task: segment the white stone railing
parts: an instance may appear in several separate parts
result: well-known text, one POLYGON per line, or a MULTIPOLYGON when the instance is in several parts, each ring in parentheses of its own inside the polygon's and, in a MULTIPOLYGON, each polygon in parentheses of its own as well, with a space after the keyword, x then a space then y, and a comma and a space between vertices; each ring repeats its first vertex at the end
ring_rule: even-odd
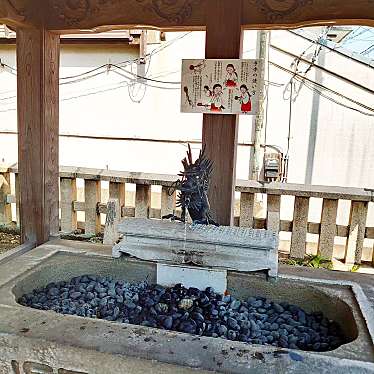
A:
MULTIPOLYGON (((325 258, 331 259, 333 255, 335 237, 346 237, 345 262, 349 264, 361 263, 364 242, 365 238, 374 239, 374 227, 366 227, 369 204, 374 202, 374 191, 366 189, 278 183, 274 182, 268 184, 238 179, 236 189, 240 194, 240 214, 235 219, 235 224, 243 227, 266 228, 276 231, 291 232, 290 258, 303 258, 306 253, 307 233, 319 235, 318 246, 318 253, 325 258), (351 205, 349 223, 346 227, 336 223, 339 200, 349 200, 351 205), (281 220, 281 197, 286 195, 295 197, 292 221, 281 220), (323 199, 320 222, 308 222, 309 202, 311 197, 323 199), (254 217, 255 193, 267 194, 266 218, 254 217)), ((178 177, 174 175, 139 173, 73 167, 60 167, 60 190, 61 232, 72 232, 82 225, 87 234, 95 234, 101 231, 101 214, 106 214, 106 205, 101 198, 102 192, 101 181, 109 182, 109 197, 119 199, 122 217, 157 218, 175 211, 176 193, 169 197, 169 188, 178 177), (151 208, 151 186, 161 186, 161 209, 151 208), (125 200, 126 183, 136 184, 135 205, 129 206, 125 200), (77 201, 77 178, 84 179, 84 201, 77 201), (85 218, 83 223, 77 221, 77 212, 85 212, 85 218)), ((6 224, 12 221, 11 203, 19 205, 18 180, 17 167, 0 168, 0 224, 6 224), (11 173, 15 174, 15 192, 11 193, 11 173)), ((17 208, 17 221, 19 216, 17 208)))

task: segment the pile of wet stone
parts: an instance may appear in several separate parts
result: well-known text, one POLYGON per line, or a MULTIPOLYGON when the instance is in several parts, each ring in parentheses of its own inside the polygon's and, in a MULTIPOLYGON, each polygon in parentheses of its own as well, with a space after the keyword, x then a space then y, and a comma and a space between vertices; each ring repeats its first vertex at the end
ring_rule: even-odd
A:
POLYGON ((270 345, 285 348, 315 351, 325 351, 332 350, 345 343, 344 336, 338 324, 326 318, 322 312, 307 313, 300 307, 283 302, 279 303, 273 302, 263 297, 250 297, 245 300, 239 300, 229 295, 216 294, 210 286, 203 291, 196 288, 186 288, 180 284, 168 288, 158 285, 149 285, 145 282, 134 284, 112 278, 93 275, 83 275, 64 281, 49 284, 44 288, 35 290, 31 293, 24 295, 17 301, 22 305, 42 310, 50 310, 63 314, 102 319, 188 333, 217 338, 222 338, 254 344, 270 345))

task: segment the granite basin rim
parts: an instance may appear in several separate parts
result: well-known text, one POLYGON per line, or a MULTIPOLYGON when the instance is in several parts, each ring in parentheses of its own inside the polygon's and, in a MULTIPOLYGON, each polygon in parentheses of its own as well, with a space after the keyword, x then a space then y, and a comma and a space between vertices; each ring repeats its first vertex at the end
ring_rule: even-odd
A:
MULTIPOLYGON (((334 354, 345 347, 350 347, 363 333, 358 331, 357 322, 357 313, 353 317, 352 305, 347 303, 342 297, 332 296, 332 292, 326 284, 314 284, 308 281, 299 283, 297 280, 280 278, 278 282, 274 283, 267 282, 263 277, 255 276, 242 273, 232 272, 231 277, 234 277, 234 283, 240 282, 244 282, 244 286, 237 284, 232 292, 232 285, 227 288, 235 297, 238 292, 244 293, 246 297, 254 295, 258 295, 268 297, 277 302, 284 301, 292 303, 301 307, 307 311, 320 310, 327 314, 328 318, 333 319, 342 324, 342 321, 348 318, 352 323, 353 335, 350 339, 350 342, 341 346, 335 350, 331 351, 334 354), (330 313, 326 312, 326 308, 334 299, 340 307, 340 313, 348 313, 345 318, 339 320, 329 305, 330 313), (247 296, 248 287, 253 287, 252 291, 247 296), (317 305, 322 303, 323 308, 317 305), (261 287, 265 287, 265 289, 261 291, 261 287), (271 296, 265 293, 270 292, 271 296), (281 295, 276 297, 277 293, 281 295), (308 293, 308 299, 305 298, 308 293), (239 280, 235 280, 238 276, 239 280), (288 295, 285 299, 284 295, 288 295), (351 317, 347 317, 349 313, 351 317)), ((58 253, 51 257, 52 262, 51 265, 44 264, 38 266, 13 283, 11 291, 12 300, 12 304, 16 304, 20 308, 34 313, 43 312, 35 309, 24 307, 16 303, 15 299, 23 294, 25 286, 30 290, 44 286, 52 281, 66 280, 71 276, 81 275, 85 273, 93 273, 92 270, 98 265, 100 260, 89 255, 68 256, 58 253), (56 265, 66 256, 67 262, 64 267, 60 266, 60 275, 56 278, 54 273, 50 273, 45 280, 41 279, 42 275, 41 270, 51 269, 56 270, 56 265), (87 268, 88 264, 91 271, 78 271, 73 267, 80 268, 87 268), (70 271, 74 272, 67 276, 65 273, 70 271), (36 278, 40 284, 35 283, 36 278)), ((142 269, 145 265, 148 269, 146 273, 150 274, 155 271, 149 269, 156 264, 145 261, 136 260, 129 258, 125 258, 117 260, 106 258, 105 265, 101 270, 101 274, 111 275, 116 279, 123 279, 127 281, 133 281, 128 273, 131 267, 137 266, 142 269), (124 265, 128 266, 126 274, 131 278, 123 277, 119 278, 116 272, 112 273, 112 266, 117 266, 120 268, 124 265)), ((348 295, 352 292, 346 287, 339 287, 339 292, 343 292, 348 295)), ((111 326, 122 326, 123 324, 101 320, 101 323, 107 323, 111 326)), ((48 313, 59 318, 71 317, 53 312, 48 313)), ((94 323, 94 319, 86 318, 79 318, 82 322, 90 319, 94 323)), ((236 342, 247 348, 249 344, 236 342)), ((216 338, 203 337, 213 342, 216 338)), ((148 280, 152 283, 156 283, 154 277, 148 280)), ((141 326, 133 325, 128 325, 134 328, 141 328, 141 326)), ((271 348, 267 346, 260 346, 265 350, 271 348)), ((197 336, 186 334, 192 338, 197 336)), ((142 276, 138 281, 145 280, 142 276)), ((170 335, 177 332, 169 331, 170 335)), ((221 344, 225 339, 220 339, 221 344)), ((225 343, 231 343, 228 339, 225 343)))
MULTIPOLYGON (((294 297, 298 297, 300 293, 299 289, 295 290, 295 285, 301 285, 304 291, 309 290, 319 292, 325 287, 329 293, 341 292, 344 296, 342 300, 352 308, 359 328, 359 338, 325 354, 295 350, 304 359, 300 362, 292 362, 283 354, 281 359, 274 359, 270 352, 274 352, 277 348, 258 345, 250 345, 217 338, 199 337, 188 334, 148 328, 140 326, 69 316, 22 307, 15 302, 15 293, 23 291, 13 288, 20 286, 21 281, 31 289, 38 285, 30 283, 30 275, 38 273, 45 277, 38 282, 46 282, 63 275, 63 267, 59 268, 58 264, 65 263, 66 270, 77 275, 90 272, 78 268, 95 269, 104 275, 114 266, 130 266, 132 273, 145 266, 151 282, 154 264, 129 258, 115 260, 110 257, 110 247, 104 252, 99 245, 59 241, 42 246, 13 260, 5 266, 0 264, 0 311, 7 320, 0 321, 0 343, 14 343, 14 348, 27 341, 42 352, 50 352, 52 358, 44 358, 54 360, 54 352, 65 358, 67 350, 83 350, 87 355, 91 352, 92 361, 114 358, 112 362, 125 362, 135 355, 137 360, 152 360, 156 374, 166 373, 155 367, 162 363, 180 366, 180 372, 189 367, 239 374, 244 372, 263 373, 284 372, 303 374, 307 371, 311 373, 326 373, 333 368, 339 368, 341 372, 364 373, 374 373, 374 353, 372 348, 365 348, 366 357, 362 357, 353 352, 349 352, 350 347, 362 343, 364 322, 360 310, 360 302, 354 294, 351 283, 344 281, 335 285, 324 279, 302 280, 292 273, 280 274, 277 282, 280 292, 292 292, 294 297), (254 357, 262 353, 266 358, 265 363, 254 357), (23 327, 30 327, 30 332, 20 332, 23 327), (218 357, 222 366, 218 367, 214 357, 218 357), (53 352, 47 351, 45 347, 53 347, 53 352), (222 350, 229 352, 227 356, 222 356, 222 350), (44 268, 49 274, 40 273, 44 268), (116 326, 126 327, 125 331, 116 326), (45 326, 40 323, 47 320, 45 326), (82 325, 85 329, 79 330, 82 325), (79 274, 74 273, 79 270, 79 274)), ((229 275, 236 292, 246 292, 250 284, 262 285, 270 290, 272 286, 261 275, 253 276, 234 272, 229 275)), ((103 373, 92 370, 90 364, 75 365, 76 370, 97 374, 103 373)), ((75 368, 66 364, 65 369, 75 368)), ((0 345, 0 352, 4 353, 3 349, 0 345)), ((2 360, 0 356, 0 368, 2 360)))
MULTIPOLYGON (((198 239, 192 239, 186 238, 185 240, 180 238, 172 238, 166 237, 159 235, 143 235, 132 233, 126 233, 125 235, 126 237, 139 238, 148 238, 160 240, 165 241, 171 241, 171 240, 179 243, 182 242, 193 243, 213 245, 217 245, 234 247, 241 248, 248 248, 248 246, 244 245, 245 244, 234 243, 227 244, 223 243, 218 243, 214 241, 210 240, 198 239)), ((251 243, 251 248, 258 250, 269 251, 269 247, 259 245, 251 243)), ((204 250, 202 249, 197 250, 203 252, 204 250)))

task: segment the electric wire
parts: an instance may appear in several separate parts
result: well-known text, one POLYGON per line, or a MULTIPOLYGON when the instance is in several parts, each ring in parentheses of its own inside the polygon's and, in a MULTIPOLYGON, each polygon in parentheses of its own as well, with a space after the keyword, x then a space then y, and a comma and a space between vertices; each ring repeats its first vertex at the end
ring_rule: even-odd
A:
MULTIPOLYGON (((348 59, 354 60, 354 61, 370 68, 374 68, 373 67, 369 58, 366 62, 362 59, 353 58, 351 55, 349 55, 345 52, 339 50, 339 49, 344 47, 337 45, 334 47, 328 46, 330 45, 324 44, 319 42, 322 47, 330 51, 340 55, 348 59)), ((310 42, 317 42, 309 37, 308 37, 297 32, 292 30, 287 30, 287 32, 304 39, 310 42)))
MULTIPOLYGON (((370 116, 374 116, 374 108, 368 106, 364 104, 346 96, 339 93, 319 83, 315 82, 288 69, 284 67, 273 62, 270 62, 270 64, 281 70, 282 70, 293 76, 293 78, 299 80, 300 82, 303 81, 303 83, 308 82, 313 85, 320 87, 320 88, 340 97, 355 104, 356 105, 361 107, 373 113, 370 113, 364 112, 356 108, 351 107, 339 102, 339 105, 341 105, 349 109, 351 109, 365 115, 370 116)), ((286 97, 285 100, 287 100, 286 97)))
MULTIPOLYGON (((130 64, 140 59, 136 59, 124 61, 116 64, 104 64, 98 67, 77 75, 68 77, 60 78, 63 79, 79 78, 78 82, 82 81, 110 71, 114 72, 130 81, 130 83, 125 86, 121 84, 117 87, 104 90, 99 90, 95 92, 87 93, 80 95, 73 96, 69 98, 62 99, 62 101, 88 96, 121 88, 126 87, 130 88, 135 86, 137 82, 144 87, 153 87, 153 88, 170 90, 175 89, 179 91, 180 87, 168 87, 147 83, 144 81, 148 81, 160 84, 165 84, 180 85, 180 82, 172 81, 165 81, 141 76, 125 69, 119 65, 130 64), (130 75, 142 81, 141 83, 136 81, 127 75, 130 75), (106 70, 102 72, 93 74, 91 74, 105 68, 106 70), (121 71, 121 73, 111 68, 113 66, 121 71), (88 78, 84 76, 88 74, 88 78)), ((147 55, 148 58, 166 48, 176 41, 181 39, 191 33, 191 32, 184 34, 157 48, 147 55)), ((346 105, 326 95, 319 91, 319 94, 337 104, 359 112, 366 115, 372 115, 346 105)), ((355 103, 355 104, 363 107, 368 110, 372 111, 373 110, 363 104, 341 95, 341 97, 355 103)), ((282 87, 286 85, 276 82, 266 81, 267 85, 270 85, 278 87, 282 87)), ((0 98, 0 101, 4 101, 16 98, 16 96, 11 96, 4 98, 0 98)), ((316 43, 318 44, 321 38, 318 39, 301 54, 304 55, 308 49, 316 43)), ((304 79, 301 79, 296 73, 295 78, 304 85, 304 79)), ((338 93, 328 88, 321 85, 322 88, 328 90, 334 94, 339 95, 338 93)), ((271 64, 278 68, 282 68, 282 67, 269 61, 268 67, 271 64)), ((315 50, 313 55, 315 60, 318 55, 315 50)), ((75 82, 62 82, 61 85, 69 84, 75 82)), ((6 66, 15 71, 16 70, 6 64, 3 65, 6 66)), ((16 109, 8 109, 1 112, 15 110, 16 109)), ((268 101, 268 92, 266 92, 266 98, 268 101)), ((318 83, 311 81, 313 85, 318 83)), ((147 70, 148 72, 150 64, 149 63, 147 70)), ((311 62, 310 67, 314 66, 311 62)), ((287 71, 288 73, 293 74, 292 72, 287 71)), ((6 91, 10 93, 15 91, 6 91)), ((311 69, 307 69, 308 72, 311 69)))
MULTIPOLYGON (((128 87, 132 82, 126 82, 122 81, 117 86, 109 88, 86 93, 72 96, 64 98, 61 99, 61 102, 70 101, 76 99, 87 97, 99 94, 113 91, 128 87)), ((146 83, 146 86, 154 88, 163 89, 175 90, 181 88, 171 87, 163 87, 155 85, 151 85, 146 83)), ((15 111, 18 109, 16 108, 10 108, 8 109, 0 110, 0 113, 15 111)), ((121 73, 116 72, 119 74, 121 73)))
MULTIPOLYGON (((69 82, 62 82, 61 85, 64 85, 82 82, 83 81, 106 73, 111 66, 115 66, 116 68, 124 70, 122 65, 126 66, 131 64, 140 62, 140 58, 137 58, 119 62, 115 64, 107 63, 109 64, 103 64, 99 66, 79 74, 63 77, 60 78, 60 80, 69 82)), ((187 32, 161 45, 146 55, 145 58, 146 61, 151 59, 155 55, 192 33, 191 32, 187 32)), ((16 69, 0 61, 0 66, 10 69, 9 73, 13 72, 16 73, 16 69)), ((175 84, 180 84, 180 82, 160 82, 162 81, 156 83, 175 84)), ((129 75, 137 75, 133 73, 126 71, 129 75)), ((136 76, 142 79, 147 79, 147 77, 136 76)))

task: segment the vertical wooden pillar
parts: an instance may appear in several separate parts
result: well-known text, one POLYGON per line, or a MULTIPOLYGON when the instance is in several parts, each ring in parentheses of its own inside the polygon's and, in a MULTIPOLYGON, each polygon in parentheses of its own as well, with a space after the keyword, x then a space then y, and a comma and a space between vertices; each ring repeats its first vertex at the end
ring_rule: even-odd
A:
POLYGON ((59 217, 58 210, 59 188, 58 144, 59 114, 59 36, 43 29, 29 28, 18 28, 17 33, 17 84, 18 116, 18 147, 20 198, 20 217, 22 241, 30 241, 41 244, 49 240, 50 236, 57 235, 59 230, 59 217))
MULTIPOLYGON (((212 176, 209 191, 209 199, 213 215, 217 222, 222 225, 233 225, 233 219, 234 195, 236 179, 236 161, 237 141, 238 115, 204 114, 203 119, 202 142, 206 147, 207 157, 211 159, 214 163, 212 176)), ((236 59, 241 57, 242 47, 242 34, 241 24, 242 0, 235 1, 235 4, 226 0, 206 0, 204 3, 208 10, 206 33, 206 58, 236 59)))

